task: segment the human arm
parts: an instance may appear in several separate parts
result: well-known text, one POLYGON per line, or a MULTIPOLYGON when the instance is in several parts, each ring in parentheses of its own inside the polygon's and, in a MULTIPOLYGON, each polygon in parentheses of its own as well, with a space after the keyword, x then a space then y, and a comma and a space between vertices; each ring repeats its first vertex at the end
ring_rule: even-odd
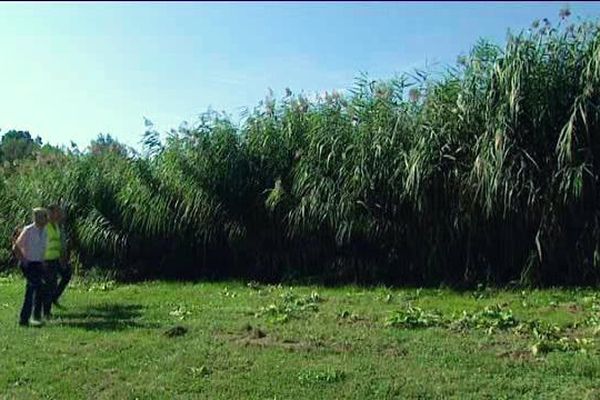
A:
POLYGON ((67 239, 65 235, 65 230, 61 225, 60 232, 61 248, 60 261, 61 265, 65 266, 68 262, 68 243, 67 239))
POLYGON ((13 251, 15 255, 19 261, 24 262, 26 261, 25 256, 25 248, 26 244, 25 235, 26 235, 25 230, 22 230, 13 244, 13 251))

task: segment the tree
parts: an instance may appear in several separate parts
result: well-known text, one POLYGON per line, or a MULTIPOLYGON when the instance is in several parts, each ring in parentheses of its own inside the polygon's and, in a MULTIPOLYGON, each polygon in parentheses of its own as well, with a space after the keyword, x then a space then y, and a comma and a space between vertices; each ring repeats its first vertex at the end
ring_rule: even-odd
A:
POLYGON ((22 159, 28 158, 33 154, 35 150, 40 148, 42 144, 42 140, 39 136, 33 139, 28 131, 10 130, 3 135, 0 144, 0 156, 1 160, 11 162, 22 159))
POLYGON ((104 135, 100 133, 97 138, 90 143, 89 148, 90 153, 94 155, 109 154, 113 154, 125 157, 128 153, 128 148, 123 144, 119 142, 115 139, 109 134, 104 135))

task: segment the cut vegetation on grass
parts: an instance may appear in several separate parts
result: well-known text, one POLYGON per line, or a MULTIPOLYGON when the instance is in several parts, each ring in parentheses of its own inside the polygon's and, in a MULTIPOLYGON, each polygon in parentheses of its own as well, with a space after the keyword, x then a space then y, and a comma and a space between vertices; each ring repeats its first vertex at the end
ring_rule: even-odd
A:
POLYGON ((600 397, 600 351, 599 340, 600 296, 593 290, 542 290, 510 291, 494 290, 458 292, 442 289, 337 288, 228 284, 147 283, 134 285, 109 284, 99 291, 97 285, 79 283, 69 290, 65 298, 66 311, 57 310, 57 318, 38 330, 17 327, 17 314, 23 291, 23 281, 13 277, 0 279, 0 336, 4 339, 0 347, 0 399, 107 399, 120 398, 167 399, 226 399, 235 398, 278 399, 317 398, 321 399, 410 398, 523 398, 594 399, 600 397))

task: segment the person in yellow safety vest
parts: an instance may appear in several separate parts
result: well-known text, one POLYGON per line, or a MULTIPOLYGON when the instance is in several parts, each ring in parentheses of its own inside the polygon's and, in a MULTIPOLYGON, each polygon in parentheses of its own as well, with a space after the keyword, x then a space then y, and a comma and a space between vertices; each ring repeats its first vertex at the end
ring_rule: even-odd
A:
POLYGON ((58 300, 66 288, 72 276, 72 271, 67 259, 66 243, 64 232, 61 228, 61 223, 63 219, 63 213, 59 205, 54 204, 48 207, 49 213, 49 220, 46 226, 47 236, 47 243, 44 258, 49 271, 48 276, 49 286, 44 304, 44 313, 47 317, 51 317, 51 309, 53 304, 61 308, 58 300), (60 281, 57 280, 60 275, 60 281))

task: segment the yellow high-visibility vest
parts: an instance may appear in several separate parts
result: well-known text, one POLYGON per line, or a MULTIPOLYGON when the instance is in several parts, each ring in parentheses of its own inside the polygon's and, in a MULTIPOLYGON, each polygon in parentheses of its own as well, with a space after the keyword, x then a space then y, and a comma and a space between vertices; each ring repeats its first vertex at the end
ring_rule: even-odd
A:
POLYGON ((44 257, 45 260, 56 260, 60 258, 61 254, 62 247, 61 238, 61 234, 60 230, 57 225, 52 223, 48 223, 46 227, 47 231, 47 244, 44 257))

